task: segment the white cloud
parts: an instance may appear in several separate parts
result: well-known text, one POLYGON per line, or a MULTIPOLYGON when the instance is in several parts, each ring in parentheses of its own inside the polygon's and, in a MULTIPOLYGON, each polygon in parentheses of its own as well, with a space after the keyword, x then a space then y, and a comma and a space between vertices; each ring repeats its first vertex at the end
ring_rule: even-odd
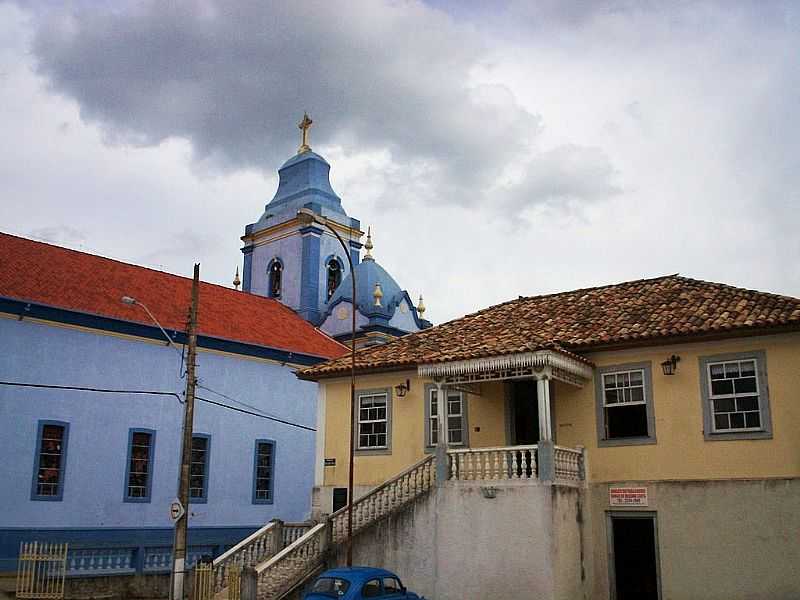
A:
POLYGON ((592 12, 560 11, 561 2, 535 13, 474 10, 455 19, 417 3, 327 5, 312 13, 297 4, 266 16, 244 1, 197 16, 183 4, 159 14, 151 4, 137 5, 136 14, 93 12, 76 21, 43 10, 30 21, 10 6, 0 6, 0 71, 11 94, 0 98, 0 125, 9 141, 0 152, 3 228, 25 234, 43 230, 86 248, 188 274, 194 260, 202 260, 204 277, 227 285, 240 258, 238 237, 275 191, 275 170, 297 145, 296 121, 305 108, 315 120, 311 143, 331 162, 333 184, 350 214, 375 227, 376 257, 413 296, 424 291, 430 317, 437 322, 512 297, 674 272, 800 296, 800 217, 795 209, 800 181, 796 19, 790 11, 692 4, 670 9, 636 3, 604 4, 592 12), (35 54, 29 52, 31 37, 42 22, 35 54))

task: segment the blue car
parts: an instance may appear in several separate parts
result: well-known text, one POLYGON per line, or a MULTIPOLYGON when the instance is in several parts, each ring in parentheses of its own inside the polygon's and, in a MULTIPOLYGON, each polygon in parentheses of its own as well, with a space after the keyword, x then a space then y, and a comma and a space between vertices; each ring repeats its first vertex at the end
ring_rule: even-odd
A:
POLYGON ((334 598, 342 600, 360 600, 364 598, 399 599, 412 600, 425 600, 414 593, 406 590, 397 576, 391 572, 384 569, 368 567, 334 568, 323 573, 318 577, 305 597, 305 600, 320 600, 334 598))

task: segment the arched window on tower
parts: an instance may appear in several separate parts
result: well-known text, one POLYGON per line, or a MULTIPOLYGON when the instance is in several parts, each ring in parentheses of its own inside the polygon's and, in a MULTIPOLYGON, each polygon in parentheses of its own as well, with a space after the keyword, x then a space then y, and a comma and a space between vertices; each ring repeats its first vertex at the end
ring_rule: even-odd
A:
POLYGON ((282 282, 282 270, 283 268, 281 262, 277 259, 273 259, 268 268, 269 296, 273 298, 281 298, 282 282))
POLYGON ((327 264, 327 294, 326 299, 330 301, 330 299, 341 282, 342 276, 342 264, 335 258, 331 258, 327 264))

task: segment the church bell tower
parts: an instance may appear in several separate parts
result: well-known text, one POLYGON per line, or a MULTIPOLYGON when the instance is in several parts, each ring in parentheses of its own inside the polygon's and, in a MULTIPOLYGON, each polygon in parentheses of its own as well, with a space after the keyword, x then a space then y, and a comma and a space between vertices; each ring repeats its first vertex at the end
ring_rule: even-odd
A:
POLYGON ((278 189, 257 222, 247 225, 242 239, 244 259, 242 291, 275 298, 298 312, 304 318, 318 326, 327 302, 341 281, 349 272, 348 262, 338 241, 331 233, 316 225, 306 226, 296 217, 300 208, 307 208, 329 220, 349 246, 350 256, 354 265, 359 264, 361 230, 359 221, 347 215, 329 180, 330 165, 320 156, 312 151, 309 142, 309 131, 312 121, 306 114, 298 126, 302 132, 302 139, 297 154, 288 159, 280 168, 278 189))

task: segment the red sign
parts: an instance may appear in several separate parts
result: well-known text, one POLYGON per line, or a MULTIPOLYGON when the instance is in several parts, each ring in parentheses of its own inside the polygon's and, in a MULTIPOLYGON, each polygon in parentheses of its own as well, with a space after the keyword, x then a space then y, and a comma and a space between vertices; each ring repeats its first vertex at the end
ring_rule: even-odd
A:
POLYGON ((613 488, 609 488, 609 502, 611 506, 648 506, 647 487, 623 487, 613 488))

